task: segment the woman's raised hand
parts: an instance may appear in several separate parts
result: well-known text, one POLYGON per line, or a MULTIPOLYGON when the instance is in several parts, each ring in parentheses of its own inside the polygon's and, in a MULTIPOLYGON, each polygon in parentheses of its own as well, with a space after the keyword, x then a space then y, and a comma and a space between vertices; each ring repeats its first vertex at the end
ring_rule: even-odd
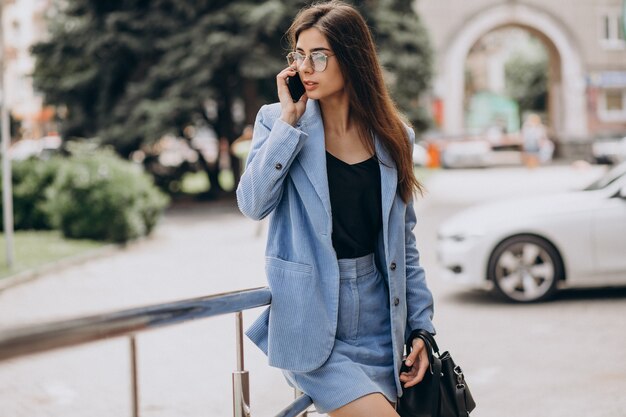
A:
POLYGON ((278 94, 282 109, 280 119, 293 126, 295 126, 296 123, 304 113, 306 108, 306 103, 308 99, 306 91, 296 103, 294 103, 287 85, 287 77, 291 77, 296 75, 296 71, 294 67, 290 66, 280 72, 276 77, 278 94))

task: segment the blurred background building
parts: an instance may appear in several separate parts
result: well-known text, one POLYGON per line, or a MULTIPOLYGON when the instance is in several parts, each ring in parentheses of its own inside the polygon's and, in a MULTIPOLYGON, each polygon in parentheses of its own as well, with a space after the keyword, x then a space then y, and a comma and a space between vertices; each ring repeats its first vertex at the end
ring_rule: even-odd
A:
POLYGON ((13 125, 17 127, 14 137, 30 139, 42 137, 54 132, 53 120, 54 112, 53 107, 43 107, 43 96, 34 90, 31 74, 34 68, 35 59, 30 52, 30 47, 46 35, 45 14, 52 0, 2 0, 3 13, 2 18, 2 27, 4 31, 6 60, 5 80, 7 103, 14 121, 13 125))
POLYGON ((564 156, 578 156, 587 153, 594 138, 626 135, 626 43, 623 31, 623 0, 591 0, 571 2, 556 0, 445 0, 435 1, 416 0, 416 8, 429 32, 436 55, 435 76, 433 91, 433 116, 438 127, 447 135, 466 135, 498 125, 508 131, 519 129, 521 120, 516 120, 515 107, 521 103, 513 101, 504 81, 506 72, 517 68, 521 78, 545 64, 545 94, 537 93, 528 109, 539 112, 564 156))
MULTIPOLYGON (((526 114, 531 112, 540 114, 557 146, 561 157, 584 157, 589 156, 591 145, 596 138, 626 136, 626 43, 623 26, 625 0, 584 0, 565 3, 559 0, 415 0, 415 7, 428 31, 435 54, 435 78, 431 94, 431 113, 435 127, 445 136, 496 135, 495 130, 505 133, 518 133, 526 114)), ((47 32, 45 17, 55 0, 3 0, 3 26, 6 49, 6 87, 7 101, 14 123, 14 139, 40 138, 56 132, 54 107, 43 107, 43 96, 33 89, 32 74, 35 59, 28 51, 32 45, 44 39, 47 32)))

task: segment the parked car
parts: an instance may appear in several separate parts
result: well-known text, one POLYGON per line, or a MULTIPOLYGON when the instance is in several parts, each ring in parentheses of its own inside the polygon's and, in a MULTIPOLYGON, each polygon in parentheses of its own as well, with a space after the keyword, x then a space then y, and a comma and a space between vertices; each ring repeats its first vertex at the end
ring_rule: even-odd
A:
POLYGON ((420 144, 415 143, 413 147, 412 158, 414 166, 426 166, 428 162, 428 153, 425 147, 420 144))
POLYGON ((33 157, 38 157, 45 160, 57 152, 61 145, 61 138, 58 136, 46 136, 39 139, 23 139, 18 141, 11 145, 10 150, 11 159, 16 161, 23 160, 33 157))
POLYGON ((626 284, 626 162, 615 167, 585 189, 556 195, 511 200, 480 205, 465 210, 446 221, 440 228, 438 234, 438 258, 446 278, 472 286, 489 288, 497 295, 514 302, 531 302, 549 299, 560 287, 595 286, 626 284))
POLYGON ((592 153, 594 162, 602 164, 615 164, 626 161, 626 137, 615 139, 602 139, 595 141, 592 145, 592 153))
POLYGON ((492 165, 493 153, 491 146, 487 140, 468 140, 466 141, 451 141, 445 144, 441 156, 441 163, 444 168, 469 168, 486 167, 492 165))

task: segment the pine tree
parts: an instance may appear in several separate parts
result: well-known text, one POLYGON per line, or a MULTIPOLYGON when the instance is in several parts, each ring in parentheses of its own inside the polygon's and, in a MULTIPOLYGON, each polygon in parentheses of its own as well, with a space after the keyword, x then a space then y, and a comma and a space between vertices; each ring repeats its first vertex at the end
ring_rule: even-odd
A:
POLYGON ((428 34, 414 10, 411 1, 395 0, 382 0, 378 2, 362 2, 367 5, 373 3, 377 5, 366 10, 366 15, 371 16, 372 27, 379 54, 379 58, 388 75, 387 83, 399 108, 418 131, 424 130, 429 124, 427 113, 421 106, 419 102, 420 95, 429 88, 432 77, 432 51, 428 34))
MULTIPOLYGON (((47 102, 67 109, 62 128, 63 137, 98 138, 102 143, 111 144, 125 156, 169 133, 182 137, 185 126, 201 122, 211 125, 218 137, 233 141, 246 123, 251 123, 261 104, 276 101, 275 76, 286 64, 287 41, 284 34, 298 10, 309 2, 298 0, 272 0, 261 2, 249 0, 107 0, 65 0, 50 20, 50 38, 32 48, 36 59, 34 78, 36 87, 44 93, 47 102), (237 100, 245 102, 245 121, 234 121, 232 109, 237 100)), ((409 2, 384 0, 353 2, 363 13, 374 32, 381 60, 387 71, 390 86, 400 108, 417 127, 424 126, 424 117, 419 111, 417 99, 430 80, 430 51, 426 34, 409 2)), ((200 166, 207 171, 212 184, 217 184, 218 166, 206 163, 199 152, 200 166)))

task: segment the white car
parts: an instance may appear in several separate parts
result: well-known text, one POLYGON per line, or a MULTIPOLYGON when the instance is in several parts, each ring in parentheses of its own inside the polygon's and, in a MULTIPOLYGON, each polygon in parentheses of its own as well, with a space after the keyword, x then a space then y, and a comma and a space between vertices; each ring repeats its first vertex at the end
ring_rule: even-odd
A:
POLYGON ((471 141, 453 141, 446 143, 442 151, 441 158, 441 163, 444 168, 479 168, 489 166, 493 164, 493 152, 489 142, 482 140, 473 140, 471 141))
POLYGON ((56 153, 62 144, 62 139, 58 136, 46 136, 39 139, 23 139, 16 142, 11 146, 9 151, 12 160, 19 161, 34 157, 39 157, 45 159, 56 153))
POLYGON ((619 139, 605 139, 596 141, 592 145, 592 153, 595 163, 615 164, 626 161, 626 137, 619 139))
POLYGON ((413 149, 412 155, 413 165, 416 166, 426 166, 428 163, 428 154, 427 149, 423 146, 415 142, 413 149))
POLYGON ((560 287, 622 285, 626 284, 626 162, 615 167, 585 189, 556 195, 514 200, 480 205, 465 210, 446 221, 439 229, 437 254, 445 277, 456 282, 492 289, 495 294, 514 302, 530 302, 549 299, 560 287))

